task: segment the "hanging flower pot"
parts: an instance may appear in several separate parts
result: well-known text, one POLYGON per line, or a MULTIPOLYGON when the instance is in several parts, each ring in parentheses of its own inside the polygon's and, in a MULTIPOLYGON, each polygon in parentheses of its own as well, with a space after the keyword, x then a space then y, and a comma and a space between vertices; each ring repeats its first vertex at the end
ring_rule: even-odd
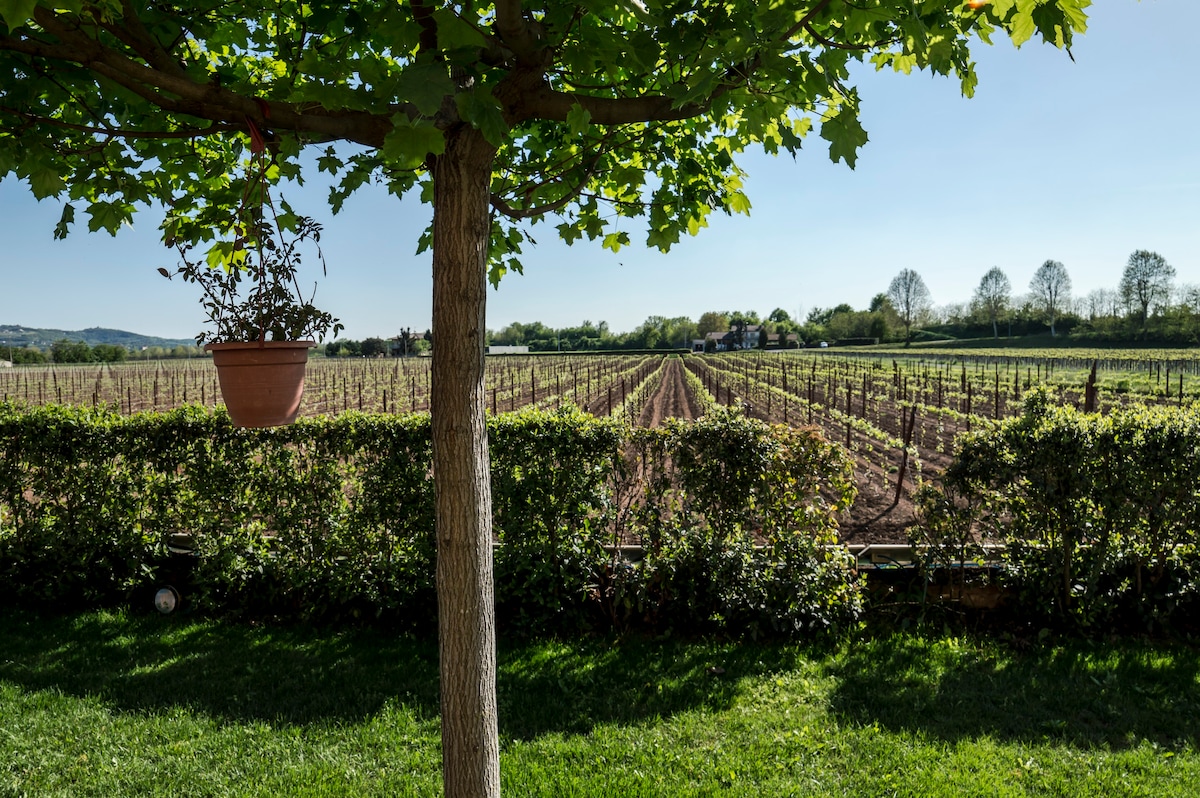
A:
POLYGON ((293 424, 299 411, 303 392, 308 350, 316 345, 312 340, 300 341, 284 341, 208 343, 203 349, 212 353, 225 405, 236 427, 267 427, 293 424))
MULTIPOLYGON (((316 308, 302 290, 298 276, 302 243, 311 243, 324 273, 325 262, 319 246, 321 226, 309 217, 293 215, 285 204, 286 213, 277 213, 269 195, 264 149, 256 146, 244 195, 225 238, 219 238, 202 260, 188 255, 196 243, 174 233, 188 228, 177 218, 167 226, 183 263, 175 271, 184 281, 199 285, 203 292, 202 306, 211 326, 195 338, 213 356, 224 401, 235 426, 266 427, 291 424, 299 411, 309 350, 331 327, 335 336, 344 327, 329 313, 316 308)), ((161 267, 158 272, 170 280, 173 273, 161 267)))

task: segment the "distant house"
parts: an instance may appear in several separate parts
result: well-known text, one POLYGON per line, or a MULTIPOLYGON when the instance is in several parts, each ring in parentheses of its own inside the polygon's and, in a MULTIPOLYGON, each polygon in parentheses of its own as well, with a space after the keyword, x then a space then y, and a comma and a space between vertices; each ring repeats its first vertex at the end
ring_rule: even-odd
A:
POLYGON ((487 346, 487 354, 492 355, 505 355, 528 354, 530 350, 528 345, 503 345, 499 346, 487 346))
POLYGON ((693 339, 691 348, 693 353, 702 353, 705 351, 705 347, 706 339, 693 339))
POLYGON ((794 349, 800 347, 799 336, 795 333, 788 333, 782 336, 776 333, 772 333, 767 336, 766 349, 794 349))
POLYGON ((746 325, 740 329, 721 332, 710 332, 706 335, 705 342, 706 351, 732 351, 754 349, 758 347, 762 325, 746 325))
POLYGON ((10 368, 14 366, 13 362, 5 360, 0 360, 0 368, 10 368))

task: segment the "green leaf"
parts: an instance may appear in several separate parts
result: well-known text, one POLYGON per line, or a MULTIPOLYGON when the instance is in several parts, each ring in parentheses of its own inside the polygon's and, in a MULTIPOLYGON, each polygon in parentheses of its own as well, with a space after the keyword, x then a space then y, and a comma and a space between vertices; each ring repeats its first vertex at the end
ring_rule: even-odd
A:
POLYGON ((54 234, 54 238, 58 240, 65 239, 69 232, 70 225, 74 222, 75 214, 74 206, 67 202, 64 206, 60 219, 55 228, 54 234))
POLYGON ((648 247, 654 247, 665 253, 669 251, 671 247, 679 241, 680 236, 680 232, 677 228, 671 227, 662 229, 653 229, 649 231, 646 242, 648 247))
POLYGON ((867 143, 868 137, 858 120, 857 115, 848 106, 843 106, 838 112, 823 119, 821 125, 820 136, 830 143, 829 151, 830 159, 834 162, 844 160, 852 169, 855 165, 858 149, 867 143))
POLYGON ((56 171, 48 167, 42 167, 30 172, 28 179, 34 196, 39 200, 52 196, 56 196, 66 189, 66 184, 56 171))
POLYGON ((494 289, 498 289, 500 283, 507 271, 504 265, 499 262, 493 262, 489 264, 488 277, 488 281, 494 289))
POLYGON ((738 191, 732 193, 728 198, 727 206, 732 212, 737 213, 750 214, 751 206, 750 199, 742 192, 738 191))
POLYGON ((0 0, 0 16, 11 31, 23 25, 33 17, 34 8, 37 0, 0 0))
POLYGON ((582 238, 582 233, 575 225, 565 222, 560 224, 556 228, 559 234, 560 239, 565 243, 569 245, 582 238))
POLYGON ((452 9, 448 8, 433 12, 437 27, 438 46, 444 51, 459 50, 476 51, 480 48, 485 47, 487 43, 480 31, 468 23, 452 9))
POLYGON ((1010 21, 1009 31, 1012 42, 1018 47, 1030 39, 1036 31, 1036 27, 1031 8, 1027 10, 1019 8, 1010 21))
POLYGON ((395 89, 397 97, 401 102, 409 102, 416 106, 417 110, 425 116, 433 116, 440 108, 444 98, 454 93, 454 84, 448 74, 444 64, 418 64, 406 67, 401 73, 396 83, 395 89))
POLYGON ((439 155, 445 150, 445 138, 432 122, 425 121, 411 122, 401 114, 393 118, 395 126, 385 139, 382 152, 385 159, 399 168, 406 169, 419 168, 429 155, 439 155))
POLYGON ((464 92, 455 97, 457 107, 462 118, 481 131, 488 142, 498 147, 504 144, 508 137, 509 127, 504 118, 498 102, 491 94, 485 91, 464 92))
POLYGON ((115 236, 122 223, 128 220, 129 214, 119 205, 109 202, 94 202, 87 208, 90 218, 88 226, 90 232, 96 232, 104 230, 115 236))
POLYGON ((248 253, 243 249, 235 249, 234 243, 230 241, 218 241, 207 251, 206 262, 210 268, 220 268, 228 271, 235 268, 243 268, 248 253))
POLYGON ((604 236, 603 247, 610 250, 615 253, 619 251, 621 247, 629 245, 630 241, 628 234, 624 232, 619 232, 615 233, 610 233, 604 236))
POLYGON ((319 171, 335 174, 340 170, 344 163, 341 158, 337 157, 331 147, 324 155, 320 156, 317 161, 319 171))
POLYGON ((567 123, 570 131, 573 136, 577 136, 583 134, 589 126, 591 117, 590 112, 577 103, 573 105, 567 115, 567 123))

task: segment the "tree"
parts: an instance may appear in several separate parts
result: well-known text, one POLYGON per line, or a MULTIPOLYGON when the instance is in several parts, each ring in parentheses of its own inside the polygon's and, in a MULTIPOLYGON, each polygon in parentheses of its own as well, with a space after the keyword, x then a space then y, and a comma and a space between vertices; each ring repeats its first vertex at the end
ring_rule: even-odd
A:
POLYGON ((19 349, 9 349, 9 353, 11 357, 11 362, 15 364, 43 364, 47 362, 47 357, 45 353, 35 348, 29 347, 19 349))
POLYGON ((998 320, 1001 314, 1007 309, 1011 299, 1011 283, 1003 271, 998 267, 992 267, 983 277, 975 292, 974 299, 975 304, 982 310, 992 325, 994 338, 998 338, 998 320))
POLYGON ((872 299, 869 305, 868 309, 870 313, 894 311, 891 301, 886 293, 877 293, 872 299))
POLYGON ((91 350, 92 359, 96 362, 106 362, 111 363, 124 362, 128 355, 128 351, 125 347, 114 344, 106 344, 102 343, 94 346, 91 350))
POLYGON ((806 318, 806 324, 823 326, 829 324, 834 316, 843 313, 854 313, 854 308, 846 303, 842 303, 832 308, 826 309, 815 307, 811 310, 806 318))
POLYGON ((1175 270, 1159 253, 1143 250, 1137 250, 1130 255, 1119 286, 1119 290, 1123 298, 1138 309, 1141 331, 1145 333, 1150 309, 1153 305, 1165 305, 1169 299, 1172 281, 1175 275, 1175 270))
POLYGON ((361 342, 360 347, 361 354, 365 357, 382 357, 387 355, 388 351, 388 345, 383 339, 376 337, 368 337, 361 342))
POLYGON ((905 268, 890 283, 887 296, 905 328, 905 346, 911 344, 911 330, 913 323, 929 312, 932 306, 930 292, 917 271, 905 268))
POLYGON ((705 338, 709 332, 724 332, 729 330, 729 322, 728 318, 724 313, 713 311, 709 311, 702 314, 697 323, 697 335, 702 338, 705 338))
POLYGON ((90 346, 85 341, 73 341, 64 338, 54 342, 51 347, 51 357, 54 363, 85 363, 94 361, 93 353, 90 346))
POLYGON ((1070 297, 1071 282, 1065 266, 1060 262, 1047 259, 1035 273, 1030 284, 1030 291, 1035 302, 1046 317, 1050 326, 1052 337, 1056 336, 1055 324, 1059 315, 1064 309, 1070 297))
MULTIPOLYGON (((66 235, 80 204, 89 216, 88 229, 115 232, 141 204, 168 207, 162 235, 172 242, 211 242, 214 263, 232 259, 231 209, 238 206, 247 151, 270 151, 270 182, 297 179, 312 166, 333 175, 333 211, 361 185, 378 180, 397 196, 413 190, 433 205, 433 223, 419 245, 433 254, 432 406, 444 778, 448 795, 495 795, 499 789, 491 544, 491 497, 483 386, 486 284, 519 267, 527 223, 557 213, 557 232, 568 243, 585 237, 615 251, 630 243, 628 217, 645 217, 648 245, 663 250, 705 226, 709 214, 748 212, 737 157, 751 147, 794 153, 815 123, 833 159, 852 165, 867 136, 858 121, 859 95, 849 83, 851 62, 956 76, 967 95, 977 82, 969 46, 1004 30, 1018 45, 1035 34, 1063 48, 1085 24, 1087 0, 1014 3, 813 0, 766 4, 745 0, 686 6, 660 0, 622 0, 465 3, 446 0, 304 4, 295 0, 137 3, 112 0, 0 0, 0 177, 12 171, 40 198, 70 196, 55 234, 66 235)), ((294 224, 295 214, 284 206, 283 223, 294 224)))

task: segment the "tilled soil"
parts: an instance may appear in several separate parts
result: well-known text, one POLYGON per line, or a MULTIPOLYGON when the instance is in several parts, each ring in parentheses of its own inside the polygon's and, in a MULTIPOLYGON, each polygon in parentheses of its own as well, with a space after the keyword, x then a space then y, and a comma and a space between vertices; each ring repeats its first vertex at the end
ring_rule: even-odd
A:
POLYGON ((663 379, 658 388, 645 404, 638 419, 638 425, 646 427, 656 427, 661 425, 666 418, 695 419, 699 414, 699 406, 685 379, 682 362, 677 358, 670 358, 665 365, 663 379))

